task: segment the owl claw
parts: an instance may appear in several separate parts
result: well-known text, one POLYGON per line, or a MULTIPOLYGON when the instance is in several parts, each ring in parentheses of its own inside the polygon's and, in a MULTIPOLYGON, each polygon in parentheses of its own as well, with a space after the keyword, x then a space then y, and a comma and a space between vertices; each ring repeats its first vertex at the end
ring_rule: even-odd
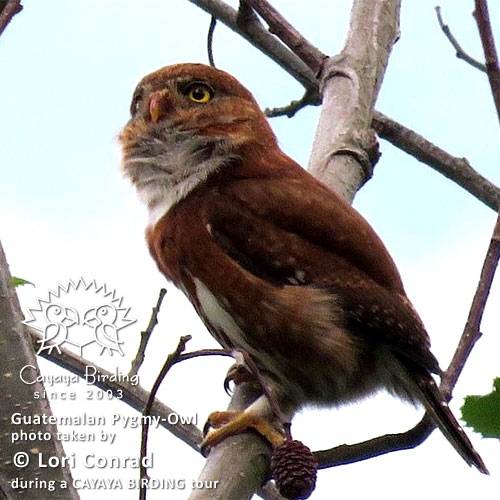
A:
POLYGON ((246 366, 237 362, 230 367, 224 380, 224 388, 226 393, 231 397, 232 391, 230 385, 232 381, 236 385, 243 383, 254 383, 260 385, 260 384, 256 376, 251 373, 246 366))
POLYGON ((266 439, 274 448, 284 441, 284 436, 270 421, 265 418, 243 411, 218 411, 210 414, 204 427, 204 433, 205 437, 201 445, 201 449, 204 455, 212 448, 227 438, 241 433, 251 429, 253 429, 266 439))

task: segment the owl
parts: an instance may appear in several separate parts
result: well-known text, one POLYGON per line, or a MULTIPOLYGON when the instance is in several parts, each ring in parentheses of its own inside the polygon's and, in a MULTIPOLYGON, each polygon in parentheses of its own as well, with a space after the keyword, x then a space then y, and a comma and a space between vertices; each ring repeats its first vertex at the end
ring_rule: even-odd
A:
POLYGON ((242 412, 217 412, 218 427, 209 434, 205 443, 213 447, 224 438, 253 426, 274 444, 280 440, 269 424, 277 412, 288 420, 303 406, 332 407, 356 400, 383 388, 402 399, 423 404, 431 417, 465 461, 485 473, 487 469, 440 394, 432 375, 441 373, 423 323, 407 297, 398 270, 380 238, 362 216, 343 199, 304 170, 279 148, 275 135, 251 93, 232 76, 220 70, 200 64, 178 64, 161 69, 143 78, 134 92, 130 109, 131 117, 119 137, 123 154, 122 168, 150 213, 146 234, 148 248, 161 273, 187 296, 213 337, 225 348, 242 352, 263 386, 263 395, 242 412))

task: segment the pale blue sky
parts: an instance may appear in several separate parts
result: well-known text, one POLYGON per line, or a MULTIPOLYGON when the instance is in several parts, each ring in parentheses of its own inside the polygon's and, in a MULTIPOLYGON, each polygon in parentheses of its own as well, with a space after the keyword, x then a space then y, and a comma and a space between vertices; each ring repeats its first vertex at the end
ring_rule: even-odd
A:
MULTIPOLYGON (((173 62, 206 62, 205 43, 209 17, 186 0, 46 0, 24 0, 25 8, 0 38, 0 142, 2 154, 0 189, 0 235, 13 273, 35 282, 37 287, 20 291, 25 307, 60 282, 83 275, 117 288, 132 307, 141 329, 146 324, 158 289, 164 282, 149 257, 143 241, 145 211, 119 172, 119 154, 116 137, 128 117, 129 102, 135 85, 143 75, 173 62)), ((383 238, 399 266, 409 294, 427 324, 437 358, 446 366, 460 333, 493 224, 495 214, 463 190, 382 140, 382 154, 373 179, 358 195, 354 203, 383 238)), ((500 185, 500 133, 486 77, 454 57, 454 52, 437 25, 433 1, 403 2, 401 36, 393 51, 376 108, 418 132, 456 156, 467 157, 478 171, 500 185)), ((436 498, 441 494, 461 498, 472 493, 488 498, 499 489, 500 445, 490 440, 473 439, 496 478, 484 478, 464 465, 443 438, 436 433, 419 449, 320 473, 316 498, 329 498, 333 487, 340 498, 348 492, 354 498, 436 498), (382 494, 377 487, 395 479, 399 479, 382 494), (428 479, 428 483, 415 481, 415 476, 428 479)), ((308 412, 297 420, 297 434, 315 449, 409 428, 418 419, 416 411, 382 395, 360 405, 333 412, 308 412)), ((301 86, 247 43, 219 23, 215 36, 215 56, 218 67, 232 73, 254 93, 262 107, 280 106, 301 96, 301 86)), ((164 399, 179 411, 198 412, 201 426, 207 414, 228 404, 220 385, 228 363, 217 360, 202 360, 181 366, 168 378, 164 399), (213 378, 200 377, 203 368, 215 373, 213 378)), ((341 49, 348 24, 350 0, 279 1, 273 2, 301 32, 326 53, 335 54, 341 49)), ((152 365, 141 380, 146 388, 181 334, 196 332, 191 348, 207 346, 211 340, 178 293, 171 292, 161 316, 163 330, 157 330, 149 356, 152 365)), ((484 336, 477 346, 459 386, 454 411, 464 393, 489 391, 493 376, 498 374, 498 311, 499 290, 497 285, 485 315, 484 336)), ((292 120, 282 118, 271 121, 283 149, 301 164, 307 165, 319 108, 303 110, 292 120)), ((157 431, 162 467, 153 477, 195 478, 203 460, 165 432, 157 431)), ((462 45, 480 60, 482 56, 470 0, 442 0, 443 15, 462 45)), ((77 406, 53 402, 54 411, 64 414, 92 407, 82 392, 77 406)), ((137 453, 137 433, 124 436, 118 448, 133 456, 137 453)), ((500 46, 500 5, 490 1, 490 11, 500 46)), ((138 337, 131 332, 126 340, 127 357, 131 357, 138 337)), ((85 446, 66 442, 67 452, 85 453, 85 446)), ((186 498, 187 492, 178 490, 168 493, 168 498, 186 498)), ((78 469, 76 477, 107 473, 78 469)), ((123 490, 123 500, 136 498, 135 490, 123 490)), ((116 491, 102 491, 100 499, 116 498, 116 491)), ((117 359, 97 359, 113 369, 117 359)), ((83 491, 82 499, 94 498, 93 491, 83 491)), ((128 361, 120 360, 119 366, 126 371, 128 361)), ((151 499, 161 498, 161 492, 152 492, 151 499)), ((44 370, 55 370, 49 363, 43 363, 44 370)), ((128 411, 118 404, 112 411, 128 411)))

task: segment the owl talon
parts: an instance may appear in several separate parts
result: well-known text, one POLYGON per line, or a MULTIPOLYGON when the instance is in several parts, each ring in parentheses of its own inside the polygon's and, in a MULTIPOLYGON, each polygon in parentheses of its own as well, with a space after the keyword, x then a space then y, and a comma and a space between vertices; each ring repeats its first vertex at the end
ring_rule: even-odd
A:
POLYGON ((224 386, 225 392, 230 396, 232 391, 231 392, 230 384, 232 381, 235 385, 239 385, 243 383, 253 383, 260 386, 260 384, 256 376, 250 372, 246 366, 238 362, 230 367, 224 380, 224 386))
POLYGON ((205 437, 201 445, 202 452, 204 453, 209 449, 214 447, 228 437, 239 434, 248 430, 253 429, 266 439, 273 447, 277 446, 284 441, 284 436, 270 421, 265 418, 243 411, 219 411, 210 414, 204 427, 204 431, 205 437), (214 429, 209 431, 210 427, 214 429))

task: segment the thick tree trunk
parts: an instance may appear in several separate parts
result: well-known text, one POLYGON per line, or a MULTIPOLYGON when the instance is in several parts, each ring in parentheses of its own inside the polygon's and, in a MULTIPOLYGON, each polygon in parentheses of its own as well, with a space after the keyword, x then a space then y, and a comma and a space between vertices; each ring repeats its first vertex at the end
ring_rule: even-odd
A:
POLYGON ((48 400, 34 398, 35 391, 42 393, 45 387, 39 382, 29 385, 20 380, 20 372, 23 366, 32 365, 39 375, 36 357, 31 344, 31 339, 25 336, 25 329, 22 323, 22 314, 3 249, 0 245, 0 409, 0 498, 5 499, 39 500, 43 497, 64 500, 74 500, 80 498, 73 486, 69 466, 41 467, 39 463, 40 458, 46 464, 50 458, 63 464, 64 451, 60 441, 56 439, 56 425, 24 425, 15 423, 15 416, 52 415, 48 400), (50 435, 50 440, 40 439, 39 435, 50 435), (35 433, 37 439, 31 439, 35 433), (26 434, 20 437, 21 431, 26 434))

